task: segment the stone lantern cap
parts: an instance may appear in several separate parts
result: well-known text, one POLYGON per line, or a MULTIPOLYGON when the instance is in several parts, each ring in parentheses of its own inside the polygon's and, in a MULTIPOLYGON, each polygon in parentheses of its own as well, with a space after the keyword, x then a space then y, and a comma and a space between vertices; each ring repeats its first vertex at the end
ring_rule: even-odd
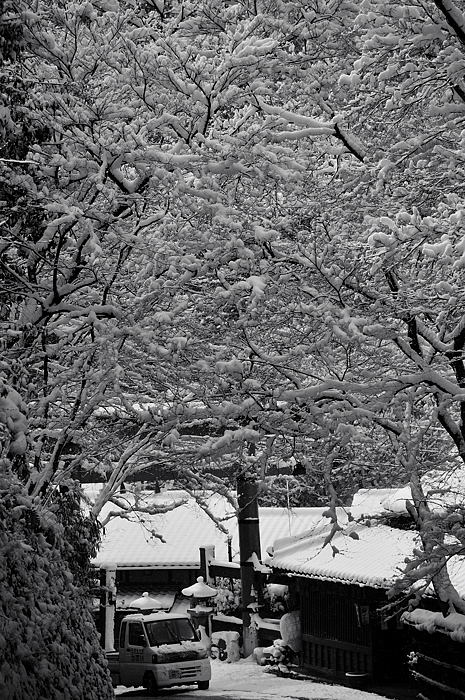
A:
POLYGON ((182 594, 187 597, 192 597, 198 599, 205 599, 213 597, 217 595, 218 591, 206 584, 203 577, 199 576, 196 583, 186 588, 182 589, 182 594))
POLYGON ((163 607, 161 602, 157 599, 150 596, 148 592, 143 592, 142 596, 133 601, 131 605, 132 608, 136 608, 142 610, 151 610, 157 608, 159 609, 163 607))

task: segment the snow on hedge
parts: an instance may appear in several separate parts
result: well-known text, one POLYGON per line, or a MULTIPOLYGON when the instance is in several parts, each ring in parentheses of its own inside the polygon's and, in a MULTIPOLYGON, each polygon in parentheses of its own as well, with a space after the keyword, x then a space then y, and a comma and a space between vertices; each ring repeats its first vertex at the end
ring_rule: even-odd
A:
POLYGON ((0 697, 10 700, 56 700, 104 700, 113 698, 113 691, 84 588, 74 578, 68 565, 70 554, 69 543, 65 540, 63 528, 52 510, 25 495, 20 484, 15 484, 13 475, 2 465, 3 471, 0 476, 0 697))
POLYGON ((439 632, 450 636, 454 641, 465 642, 465 615, 457 613, 453 613, 445 617, 439 612, 434 612, 427 610, 417 609, 410 612, 405 612, 402 616, 402 621, 420 631, 431 633, 439 632))

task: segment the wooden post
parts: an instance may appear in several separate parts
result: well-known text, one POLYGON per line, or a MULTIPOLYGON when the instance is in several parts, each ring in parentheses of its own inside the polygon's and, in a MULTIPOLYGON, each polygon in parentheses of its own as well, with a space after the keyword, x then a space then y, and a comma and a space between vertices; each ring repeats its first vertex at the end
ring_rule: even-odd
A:
POLYGON ((203 576, 205 582, 209 585, 213 584, 214 580, 210 573, 210 565, 211 561, 215 558, 215 549, 214 545, 204 545, 199 548, 200 558, 200 575, 203 576))
POLYGON ((107 595, 106 588, 106 573, 105 569, 99 569, 99 605, 98 626, 98 630, 100 637, 100 642, 103 648, 105 647, 105 636, 106 614, 107 595))
POLYGON ((253 475, 241 473, 237 479, 238 509, 238 522, 240 558, 242 601, 243 639, 243 652, 245 656, 249 656, 258 644, 257 630, 251 626, 251 613, 254 604, 258 604, 261 598, 261 592, 262 586, 261 575, 255 572, 253 563, 250 559, 254 553, 257 559, 261 561, 260 535, 257 497, 258 493, 258 483, 253 475))

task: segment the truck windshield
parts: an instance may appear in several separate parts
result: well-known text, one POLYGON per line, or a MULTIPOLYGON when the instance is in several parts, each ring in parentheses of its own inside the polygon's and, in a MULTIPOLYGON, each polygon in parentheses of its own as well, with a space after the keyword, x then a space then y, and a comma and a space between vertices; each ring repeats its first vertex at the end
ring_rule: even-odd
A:
POLYGON ((179 643, 183 641, 197 641, 197 635, 191 623, 188 619, 180 618, 176 619, 154 621, 145 623, 148 638, 151 646, 157 646, 165 644, 179 643))

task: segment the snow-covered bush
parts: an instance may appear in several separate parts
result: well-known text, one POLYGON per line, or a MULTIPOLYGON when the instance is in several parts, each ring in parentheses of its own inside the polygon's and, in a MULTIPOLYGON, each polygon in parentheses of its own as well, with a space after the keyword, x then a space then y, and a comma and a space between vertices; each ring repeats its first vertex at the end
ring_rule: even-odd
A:
POLYGON ((272 646, 262 650, 261 661, 260 660, 261 665, 267 666, 269 671, 281 675, 289 675, 291 671, 291 666, 295 661, 296 656, 292 649, 281 639, 275 639, 272 646))
POLYGON ((53 507, 46 507, 36 499, 32 500, 25 494, 20 483, 15 483, 13 474, 3 465, 0 478, 0 697, 10 700, 58 700, 105 700, 113 697, 111 682, 90 610, 86 586, 86 538, 89 537, 87 548, 95 544, 91 537, 92 527, 74 511, 70 517, 70 498, 66 495, 63 501, 58 494, 53 507), (64 523, 69 519, 69 527, 64 523))
POLYGON ((240 580, 233 580, 226 578, 220 577, 216 579, 216 587, 218 591, 215 601, 217 606, 218 613, 235 616, 240 614, 241 598, 241 584, 240 580))
POLYGON ((263 616, 270 616, 271 617, 280 616, 288 610, 287 602, 288 598, 288 587, 283 585, 275 584, 269 584, 264 587, 264 605, 263 616))

